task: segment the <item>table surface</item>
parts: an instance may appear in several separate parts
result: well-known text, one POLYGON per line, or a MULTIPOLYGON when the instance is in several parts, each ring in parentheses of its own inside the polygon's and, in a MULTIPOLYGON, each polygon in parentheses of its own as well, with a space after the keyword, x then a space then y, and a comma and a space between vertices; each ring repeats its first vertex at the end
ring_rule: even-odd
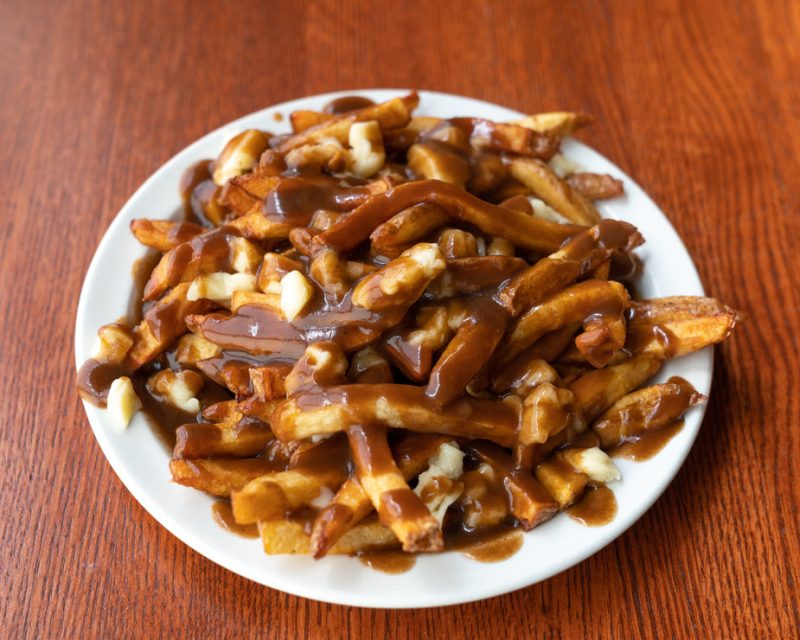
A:
POLYGON ((220 637, 224 635, 307 638, 337 635, 352 638, 700 636, 786 635, 798 626, 798 457, 800 453, 800 298, 797 283, 800 224, 800 3, 771 1, 531 2, 237 2, 2 2, 0 6, 0 190, 4 220, 0 230, 0 425, 0 576, 0 628, 35 637, 220 637), (709 293, 744 311, 748 319, 716 353, 715 379, 703 430, 682 471, 657 504, 628 532, 586 562, 543 583, 488 601, 447 608, 410 611, 370 610, 320 604, 258 586, 213 564, 170 535, 129 496, 100 452, 74 390, 73 325, 80 286, 97 243, 120 207, 142 181, 183 146, 227 121, 276 102, 331 90, 381 86, 423 88, 468 95, 531 112, 563 108, 588 110, 598 123, 581 137, 632 175, 665 211, 685 240, 709 293))

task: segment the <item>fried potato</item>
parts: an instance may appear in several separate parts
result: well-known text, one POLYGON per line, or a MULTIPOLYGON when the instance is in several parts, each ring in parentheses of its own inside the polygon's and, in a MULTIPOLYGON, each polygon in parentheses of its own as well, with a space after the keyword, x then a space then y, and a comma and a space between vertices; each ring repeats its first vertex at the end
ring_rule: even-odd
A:
POLYGON ((510 162, 510 172, 512 176, 526 186, 532 194, 539 198, 572 223, 587 226, 593 225, 600 221, 600 215, 591 203, 579 192, 573 189, 569 183, 559 178, 546 163, 534 158, 513 158, 510 162))

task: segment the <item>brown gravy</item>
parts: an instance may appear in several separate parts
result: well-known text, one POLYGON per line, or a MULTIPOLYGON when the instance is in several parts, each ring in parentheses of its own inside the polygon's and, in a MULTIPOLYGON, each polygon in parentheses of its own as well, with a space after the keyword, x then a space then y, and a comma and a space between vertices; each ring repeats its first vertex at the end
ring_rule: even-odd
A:
POLYGON ((502 527, 484 531, 479 531, 468 533, 463 533, 448 537, 446 541, 446 549, 459 552, 473 560, 486 563, 500 562, 513 556, 521 548, 524 541, 524 536, 521 530, 509 527, 502 527))
POLYGON ((258 526, 254 524, 248 525, 243 525, 236 522, 233 515, 230 503, 226 501, 217 501, 212 506, 212 518, 220 527, 227 531, 246 538, 259 538, 258 526))
POLYGON ((571 518, 586 526, 601 526, 609 523, 615 518, 617 511, 617 503, 613 491, 604 485, 589 485, 581 501, 565 511, 571 518))
POLYGON ((661 451, 671 439, 681 431, 684 425, 684 419, 679 419, 660 429, 645 431, 631 439, 615 447, 609 452, 609 456, 630 459, 636 461, 642 461, 649 460, 661 451))
POLYGON ((375 104, 371 99, 360 96, 352 95, 350 96, 343 96, 327 103, 323 108, 323 113, 334 115, 338 115, 371 106, 375 104))
POLYGON ((416 562, 416 556, 412 554, 408 554, 398 550, 376 550, 374 551, 366 551, 356 554, 361 563, 369 567, 374 570, 389 574, 399 574, 407 572, 415 566, 416 562))

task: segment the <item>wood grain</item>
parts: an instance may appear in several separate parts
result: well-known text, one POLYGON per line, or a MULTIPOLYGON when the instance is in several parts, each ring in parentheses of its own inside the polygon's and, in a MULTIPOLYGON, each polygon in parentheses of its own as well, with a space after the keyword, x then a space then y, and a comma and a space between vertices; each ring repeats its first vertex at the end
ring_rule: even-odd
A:
POLYGON ((800 624, 798 611, 800 406, 800 302, 798 237, 800 233, 800 3, 703 1, 439 2, 137 2, 0 2, 0 199, 3 219, 0 225, 0 576, 0 628, 4 637, 264 637, 268 638, 605 637, 790 637, 800 624), (630 173, 666 211, 691 250, 708 291, 744 311, 749 319, 716 354, 716 376, 704 428, 683 470, 656 506, 622 537, 591 559, 547 582, 488 601, 438 610, 376 611, 319 604, 260 587, 207 561, 161 528, 127 493, 99 451, 74 390, 73 327, 79 288, 94 249, 111 219, 138 185, 175 152, 213 127, 271 103, 334 89, 382 86, 427 88, 470 95, 526 111, 580 107, 599 121, 583 138, 630 173))

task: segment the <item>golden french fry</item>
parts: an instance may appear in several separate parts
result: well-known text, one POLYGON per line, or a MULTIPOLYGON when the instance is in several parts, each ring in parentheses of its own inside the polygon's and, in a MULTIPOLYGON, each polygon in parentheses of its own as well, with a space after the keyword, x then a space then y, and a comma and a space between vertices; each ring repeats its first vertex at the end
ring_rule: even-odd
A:
POLYGON ((454 185, 463 188, 471 177, 471 168, 469 160, 454 147, 435 140, 425 140, 427 141, 414 144, 407 150, 407 158, 408 166, 419 179, 427 179, 440 180, 454 185))
POLYGON ((373 253, 391 258, 398 256, 412 244, 446 222, 450 218, 443 210, 434 205, 420 204, 401 211, 374 229, 370 235, 373 253))
POLYGON ((598 437, 603 448, 608 449, 647 430, 654 430, 665 426, 681 417, 689 408, 705 401, 705 397, 694 389, 691 384, 680 378, 673 378, 667 383, 648 386, 628 394, 617 401, 592 424, 592 430, 598 437))
POLYGON ((576 131, 592 123, 594 119, 590 115, 578 112, 550 112, 530 115, 514 123, 520 126, 525 127, 549 136, 559 138, 571 135, 576 131))
POLYGON ((302 472, 290 470, 266 474, 253 479, 242 488, 231 493, 232 510, 237 524, 252 524, 258 521, 280 519, 287 513, 309 505, 320 496, 326 486, 319 477, 306 471, 302 472))
POLYGON ((351 112, 335 116, 329 120, 325 120, 290 137, 282 142, 277 150, 282 155, 302 145, 316 143, 331 137, 343 144, 348 143, 349 130, 355 122, 376 121, 382 130, 394 129, 405 126, 410 120, 412 111, 418 102, 417 94, 411 94, 403 98, 395 98, 388 101, 351 112))
POLYGON ((642 237, 633 225, 621 221, 611 220, 602 220, 598 224, 574 237, 560 249, 551 255, 542 259, 510 280, 508 284, 499 292, 498 297, 514 316, 540 302, 550 295, 568 285, 609 259, 611 251, 623 248, 627 253, 643 242, 642 237))
POLYGON ((204 232, 204 228, 193 223, 143 219, 132 220, 130 227, 133 234, 141 244, 162 252, 166 252, 204 232))
POLYGON ((515 469, 512 457, 496 445, 484 442, 475 442, 467 445, 467 450, 481 462, 489 464, 502 478, 502 484, 510 496, 510 509, 525 530, 529 530, 554 516, 558 510, 558 506, 530 473, 520 473, 515 469))
POLYGON ((685 296, 677 296, 651 300, 637 301, 633 303, 626 342, 626 349, 634 353, 654 353, 666 358, 678 357, 720 342, 726 338, 740 319, 740 313, 712 298, 685 296))
POLYGON ((157 356, 169 347, 175 339, 186 331, 187 327, 185 320, 190 314, 203 313, 212 308, 213 304, 206 300, 188 301, 187 296, 190 283, 183 283, 174 287, 169 293, 159 300, 145 313, 145 317, 133 330, 134 343, 127 354, 125 363, 132 370, 137 369, 157 356))
POLYGON ((600 174, 585 172, 579 172, 571 175, 566 178, 566 182, 578 193, 588 200, 595 200, 612 198, 620 196, 624 194, 624 187, 622 181, 605 174, 600 174))
POLYGON ((570 184, 560 179, 546 163, 534 158, 513 158, 510 162, 510 172, 513 177, 521 182, 535 195, 572 223, 587 226, 593 225, 600 221, 600 215, 588 199, 572 188, 570 184))
POLYGON ((411 489, 394 461, 389 447, 385 427, 353 425, 347 428, 348 439, 360 484, 372 502, 382 523, 391 529, 401 542, 404 550, 409 552, 426 551, 437 551, 443 549, 443 537, 439 524, 422 501, 411 489))
POLYGON ((576 322, 583 322, 589 338, 580 345, 585 347, 589 356, 596 359, 595 366, 604 366, 615 350, 623 346, 625 339, 623 314, 630 304, 629 294, 622 284, 612 281, 588 280, 572 286, 554 295, 535 306, 519 318, 511 330, 506 341, 497 352, 495 370, 499 369, 547 333, 576 322))
POLYGON ((506 402, 466 398, 457 399, 443 408, 425 395, 424 389, 406 385, 382 384, 352 384, 304 392, 286 400, 277 409, 272 422, 273 432, 281 441, 289 441, 343 431, 351 424, 368 424, 381 423, 393 428, 400 428, 423 433, 438 433, 462 437, 487 439, 503 446, 511 446, 515 440, 520 408, 506 402))
POLYGON ((173 481, 179 484, 197 489, 216 496, 227 497, 234 491, 243 488, 250 480, 270 472, 275 463, 265 458, 220 458, 206 459, 174 459, 170 461, 170 469, 173 481))
POLYGON ((219 424, 202 423, 181 425, 176 432, 176 444, 173 454, 175 458, 251 457, 261 452, 273 437, 268 424, 262 422, 249 420, 239 421, 235 423, 219 424))
POLYGON ((456 118, 451 121, 466 129, 470 130, 470 143, 477 148, 539 158, 548 159, 554 155, 558 149, 558 140, 527 127, 509 123, 499 123, 477 118, 456 118))
MULTIPOLYGON (((264 551, 268 554, 308 554, 311 550, 311 540, 305 529, 305 523, 285 519, 277 520, 260 521, 258 525, 264 551)), ((361 522, 345 533, 330 549, 327 553, 351 555, 363 551, 395 547, 399 546, 399 542, 392 531, 375 520, 361 522)))
POLYGON ((316 236, 313 243, 319 247, 327 246, 340 251, 348 251, 367 238, 375 227, 402 211, 418 204, 435 204, 447 212, 451 219, 472 224, 488 235, 503 237, 523 248, 536 251, 549 252, 556 251, 564 240, 581 232, 583 228, 570 225, 564 225, 535 218, 521 212, 493 205, 453 185, 434 180, 420 180, 399 185, 383 193, 372 197, 339 223, 316 236))

